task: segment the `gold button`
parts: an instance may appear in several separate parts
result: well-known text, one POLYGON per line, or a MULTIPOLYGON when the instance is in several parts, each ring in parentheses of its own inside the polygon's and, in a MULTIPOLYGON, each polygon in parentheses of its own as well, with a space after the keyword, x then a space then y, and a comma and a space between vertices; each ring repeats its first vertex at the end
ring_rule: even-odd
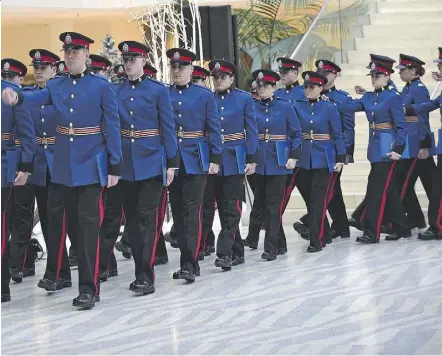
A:
POLYGON ((269 142, 269 140, 266 140, 266 142, 269 142))
POLYGON ((221 107, 221 110, 224 110, 224 107, 221 107))
POLYGON ((313 121, 310 121, 310 123, 313 123, 313 121))
POLYGON ((220 118, 222 122, 224 119, 223 117, 220 118))
POLYGON ((226 130, 222 129, 221 128, 221 132, 224 132, 226 130))
POLYGON ((181 95, 182 93, 181 89, 178 93, 181 95))
POLYGON ((70 110, 71 114, 73 111, 73 109, 71 107, 70 110))
POLYGON ((270 129, 266 129, 266 132, 270 131, 268 130, 270 129))
POLYGON ((76 85, 76 80, 74 80, 73 83, 73 85, 76 85))
POLYGON ((313 140, 310 141, 313 142, 313 140))
POLYGON ((134 128, 134 125, 132 123, 131 128, 134 128))
POLYGON ((221 99, 224 99, 224 96, 221 96, 221 99))
POLYGON ((266 122, 270 121, 268 120, 270 119, 266 118, 266 122))
POLYGON ((288 95, 289 91, 289 90, 287 90, 286 92, 288 95))
POLYGON ((71 136, 70 141, 72 142, 74 140, 71 136))
POLYGON ((183 128, 181 127, 179 127, 179 130, 183 130, 183 128))
POLYGON ((266 109, 265 111, 267 114, 268 110, 268 109, 266 109))
POLYGON ((73 98, 76 96, 73 94, 72 93, 70 97, 73 98))
POLYGON ((129 101, 132 101, 133 103, 134 99, 133 97, 129 99, 131 100, 129 101))
POLYGON ((313 113, 312 111, 312 115, 315 115, 314 111, 313 113))

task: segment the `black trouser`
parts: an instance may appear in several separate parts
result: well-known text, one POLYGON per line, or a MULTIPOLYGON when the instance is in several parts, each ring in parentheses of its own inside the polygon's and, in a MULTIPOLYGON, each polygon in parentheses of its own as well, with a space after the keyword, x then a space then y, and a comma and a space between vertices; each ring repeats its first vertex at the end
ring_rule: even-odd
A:
MULTIPOLYGON (((250 213, 249 222, 249 232, 247 238, 248 240, 256 242, 259 240, 259 234, 263 225, 264 221, 263 210, 256 210, 254 214, 250 213), (256 237, 256 241, 252 240, 256 237)), ((253 194, 255 197, 256 181, 257 174, 247 175, 247 180, 253 194)), ((252 207, 253 207, 252 201, 251 203, 252 207)))
MULTIPOLYGON (((234 257, 244 257, 244 246, 239 231, 239 224, 241 219, 242 209, 242 200, 241 202, 244 180, 244 175, 224 176, 213 176, 209 176, 207 182, 205 190, 205 200, 208 195, 210 197, 209 201, 215 200, 217 206, 221 224, 221 230, 218 236, 217 245, 217 257, 225 256, 234 257)), ((203 233, 206 232, 204 223, 210 222, 210 230, 214 218, 215 212, 213 208, 216 204, 212 202, 212 208, 203 209, 203 233)))
POLYGON ((401 203, 396 174, 396 167, 399 162, 380 162, 371 164, 371 170, 368 179, 366 198, 364 199, 365 207, 361 214, 360 221, 362 221, 364 226, 364 234, 379 240, 380 236, 381 227, 387 203, 388 202, 389 217, 393 230, 400 236, 406 235, 409 231, 406 221, 405 213, 401 203))
POLYGON ((202 223, 203 221, 202 230, 202 240, 200 244, 200 250, 205 251, 207 245, 214 246, 214 234, 212 229, 217 206, 219 211, 219 204, 217 204, 215 185, 216 183, 216 175, 208 175, 203 197, 203 214, 202 223))
POLYGON ((190 175, 185 173, 184 165, 182 164, 178 174, 169 186, 169 194, 171 205, 174 224, 177 232, 178 245, 181 253, 180 260, 180 267, 183 269, 188 269, 194 272, 198 269, 198 258, 202 232, 202 205, 204 190, 207 178, 206 175, 190 175))
POLYGON ((46 271, 44 277, 55 281, 59 278, 71 279, 69 264, 65 245, 66 233, 66 211, 71 208, 69 202, 76 202, 71 207, 76 207, 78 218, 78 227, 79 231, 76 249, 76 253, 78 265, 79 281, 79 292, 89 294, 94 296, 99 294, 99 235, 100 227, 104 214, 104 205, 102 199, 103 188, 98 184, 74 187, 70 187, 58 184, 51 183, 49 187, 48 204, 49 231, 48 240, 48 249, 46 271))
POLYGON ((402 189, 401 193, 404 209, 407 215, 407 219, 412 226, 416 225, 420 227, 425 227, 426 225, 425 218, 420 206, 415 190, 415 185, 418 177, 420 178, 428 199, 430 199, 432 190, 433 177, 436 167, 433 157, 432 156, 427 159, 422 160, 416 159, 406 161, 412 161, 411 164, 414 167, 409 171, 405 177, 406 183, 406 189, 402 189))
POLYGON ((249 227, 248 239, 251 241, 258 241, 262 224, 264 223, 265 231, 264 251, 271 254, 277 254, 278 250, 278 235, 280 230, 283 208, 287 175, 276 175, 272 176, 256 175, 254 179, 254 200, 250 219, 260 223, 249 227))
POLYGON ((428 216, 430 228, 440 236, 442 236, 442 155, 438 155, 438 163, 433 176, 433 186, 429 202, 428 216))
POLYGON ((123 204, 133 257, 135 264, 135 274, 136 280, 155 282, 154 266, 155 258, 155 253, 161 229, 160 223, 161 209, 160 203, 163 192, 162 176, 158 176, 145 180, 133 182, 122 180, 120 183, 123 196, 123 204))
POLYGON ((10 294, 9 282, 10 284, 9 259, 10 255, 8 245, 8 240, 9 238, 11 221, 8 215, 8 207, 11 203, 12 187, 1 187, 1 208, 2 212, 1 233, 1 294, 10 294))
POLYGON ((121 188, 122 180, 117 185, 111 188, 105 188, 104 194, 105 198, 105 211, 103 220, 100 231, 100 258, 99 260, 100 270, 104 270, 113 271, 117 270, 117 264, 114 252, 114 246, 117 241, 124 214, 123 213, 123 193, 121 188))
POLYGON ((310 245, 317 248, 321 248, 323 239, 326 234, 326 230, 330 229, 326 214, 329 201, 332 196, 332 183, 334 175, 330 173, 328 169, 316 169, 308 170, 300 168, 297 187, 305 199, 307 206, 308 225, 310 229, 310 245))
POLYGON ((163 232, 162 229, 166 213, 167 205, 167 188, 163 187, 163 188, 161 196, 160 208, 159 223, 159 228, 160 232, 156 250, 156 257, 167 257, 167 252, 166 245, 163 232))

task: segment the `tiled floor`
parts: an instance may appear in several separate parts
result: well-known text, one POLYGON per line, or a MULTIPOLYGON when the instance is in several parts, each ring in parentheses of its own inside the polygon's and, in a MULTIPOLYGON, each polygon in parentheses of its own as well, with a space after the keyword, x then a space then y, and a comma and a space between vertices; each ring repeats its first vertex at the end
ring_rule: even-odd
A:
POLYGON ((258 251, 246 250, 246 263, 229 272, 222 272, 213 265, 214 255, 201 262, 201 277, 193 284, 172 280, 172 274, 178 265, 178 250, 169 249, 169 264, 157 268, 156 294, 143 297, 134 297, 127 288, 133 279, 133 262, 119 257, 119 275, 102 284, 102 300, 93 310, 80 312, 73 309, 71 303, 76 294, 76 272, 74 287, 50 295, 35 286, 43 271, 44 261, 37 263, 37 276, 26 278, 23 283, 11 286, 13 302, 2 304, 1 352, 6 355, 49 354, 59 355, 80 354, 120 355, 169 354, 183 355, 244 354, 397 354, 442 354, 442 241, 423 242, 416 239, 416 232, 411 239, 365 246, 355 243, 356 230, 348 240, 337 239, 320 253, 306 254, 307 243, 288 227, 289 253, 273 262, 261 261, 262 240, 258 251))

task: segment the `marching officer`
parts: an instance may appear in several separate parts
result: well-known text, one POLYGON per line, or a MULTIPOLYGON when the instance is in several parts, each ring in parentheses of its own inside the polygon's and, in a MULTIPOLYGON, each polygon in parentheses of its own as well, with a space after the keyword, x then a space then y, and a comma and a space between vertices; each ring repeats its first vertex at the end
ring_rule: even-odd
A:
POLYGON ((289 58, 279 57, 277 59, 280 78, 279 84, 285 85, 285 88, 281 88, 276 90, 275 95, 280 98, 288 100, 294 104, 296 101, 305 99, 305 94, 303 86, 299 84, 298 78, 299 70, 303 64, 295 60, 289 58))
POLYGON ((124 69, 124 65, 122 64, 118 64, 113 67, 114 77, 114 82, 117 83, 118 83, 122 81, 127 78, 127 76, 124 69))
MULTIPOLYGON (((380 55, 374 54, 370 54, 370 60, 369 65, 365 68, 370 69, 371 69, 371 64, 374 62, 382 65, 387 67, 391 69, 393 69, 393 64, 397 61, 387 56, 380 55)), ((393 80, 390 78, 387 84, 390 90, 398 91, 396 86, 393 80)), ((367 91, 366 89, 361 87, 362 86, 356 86, 355 89, 356 93, 362 95, 367 91)))
POLYGON ((55 63, 56 69, 56 76, 65 76, 69 75, 69 71, 64 61, 57 61, 56 65, 55 63))
POLYGON ((250 92, 254 100, 260 100, 260 98, 258 94, 257 85, 256 81, 252 78, 248 81, 248 85, 247 87, 249 88, 249 92, 250 92))
MULTIPOLYGON (((223 60, 213 60, 209 64, 215 90, 215 99, 217 103, 220 116, 223 148, 220 170, 217 176, 209 176, 205 192, 205 197, 212 197, 218 207, 221 224, 221 231, 218 236, 216 253, 218 257, 215 261, 215 266, 229 271, 234 266, 244 263, 244 247, 238 230, 241 217, 242 207, 241 199, 244 186, 244 174, 253 174, 256 167, 256 160, 258 144, 258 136, 254 105, 251 95, 234 87, 235 79, 237 72, 236 66, 231 62, 223 60)), ((215 213, 214 209, 205 209, 203 211, 203 221, 213 222, 215 213)))
MULTIPOLYGON (((33 159, 35 152, 35 133, 31 118, 27 107, 23 106, 15 108, 9 107, 2 102, 1 129, 1 183, 2 187, 1 196, 2 222, 1 241, 1 260, 2 264, 1 273, 1 303, 11 301, 9 283, 10 285, 9 252, 8 243, 10 228, 10 222, 7 216, 7 212, 11 199, 12 191, 14 186, 21 186, 25 185, 29 175, 33 170, 33 159), (14 131, 21 142, 21 155, 17 152, 14 141, 14 131)), ((20 91, 20 77, 23 77, 27 71, 26 65, 17 60, 10 58, 1 60, 2 91, 9 87, 13 90, 20 91)))
POLYGON ((358 242, 366 244, 379 243, 381 228, 387 200, 389 205, 389 219, 392 224, 394 234, 398 237, 407 237, 411 236, 410 230, 407 225, 404 211, 400 199, 396 176, 397 164, 405 148, 407 130, 405 126, 404 106, 399 93, 389 88, 388 83, 394 70, 386 66, 372 62, 370 74, 374 92, 366 92, 361 99, 355 99, 344 102, 337 102, 338 107, 341 112, 350 112, 365 111, 369 122, 370 133, 367 157, 371 164, 371 169, 368 181, 366 196, 366 205, 360 217, 360 222, 363 227, 363 235, 357 238, 358 242), (383 147, 390 146, 391 152, 383 152, 383 147), (392 142, 386 143, 385 138, 391 135, 392 142))
MULTIPOLYGON (((334 172, 340 173, 346 158, 346 150, 344 142, 340 116, 335 104, 322 100, 321 96, 328 81, 326 77, 319 73, 310 71, 302 73, 307 100, 295 102, 295 109, 299 118, 302 130, 302 146, 300 158, 298 162, 299 172, 297 179, 297 186, 306 202, 310 241, 307 252, 318 252, 330 242, 332 236, 325 236, 325 231, 330 230, 326 214, 328 204, 333 194, 334 172)), ((337 69, 330 65, 330 69, 337 69)))
POLYGON ((143 68, 144 74, 151 78, 155 78, 154 77, 157 72, 157 69, 148 63, 146 63, 143 68))
POLYGON ((131 285, 131 290, 136 293, 149 294, 155 292, 154 281, 154 270, 155 252, 161 228, 160 223, 161 208, 160 204, 163 197, 163 185, 168 185, 173 181, 175 170, 179 168, 179 158, 172 105, 170 99, 168 89, 165 85, 146 76, 143 71, 149 49, 144 44, 133 41, 126 41, 117 45, 122 54, 128 79, 115 87, 118 100, 121 123, 121 129, 123 160, 122 180, 119 184, 123 197, 123 203, 130 242, 135 264, 135 273, 136 279, 131 285), (143 99, 148 96, 151 102, 147 103, 143 99))
POLYGON ((210 76, 210 71, 209 71, 202 67, 198 66, 195 65, 194 68, 192 75, 192 81, 194 84, 202 86, 207 87, 206 79, 210 76))
MULTIPOLYGON (((47 206, 48 188, 50 180, 50 171, 52 167, 55 143, 55 132, 56 126, 55 122, 56 110, 51 104, 42 108, 31 108, 30 112, 36 134, 36 150, 33 163, 33 174, 27 179, 27 184, 14 190, 13 205, 14 214, 12 223, 10 272, 12 280, 16 282, 21 282, 23 277, 35 274, 35 268, 34 261, 29 261, 28 250, 33 228, 34 214, 34 206, 36 200, 43 235, 46 245, 48 244, 48 219, 47 206)), ((31 65, 34 69, 34 75, 37 85, 23 89, 30 92, 44 89, 48 81, 55 76, 55 63, 61 59, 55 54, 45 49, 33 49, 28 53, 32 59, 31 65)), ((21 151, 21 141, 16 140, 17 150, 21 151)))
POLYGON ((48 199, 49 228, 47 266, 43 279, 39 281, 38 286, 49 291, 71 286, 70 279, 59 278, 62 265, 67 268, 67 256, 64 244, 65 236, 65 212, 66 202, 74 196, 77 202, 79 233, 79 240, 77 244, 77 255, 79 271, 79 296, 73 300, 73 306, 83 309, 91 309, 99 299, 98 258, 99 230, 103 215, 102 192, 105 185, 109 187, 116 185, 121 174, 121 147, 118 109, 112 85, 106 80, 89 72, 86 65, 89 54, 89 46, 93 40, 79 33, 66 32, 59 35, 63 45, 65 61, 71 73, 66 77, 48 81, 46 89, 26 94, 22 94, 7 89, 2 92, 3 100, 10 105, 25 105, 31 107, 48 105, 52 103, 57 111, 57 122, 53 169, 48 199))
MULTIPOLYGON (((194 68, 192 64, 197 56, 187 49, 173 48, 168 50, 166 54, 170 59, 172 78, 174 84, 169 87, 173 108, 181 161, 179 172, 169 187, 170 199, 174 223, 178 234, 178 244, 181 252, 180 263, 180 270, 173 274, 173 279, 183 279, 189 282, 194 282, 196 277, 200 274, 198 262, 199 249, 201 240, 202 219, 202 203, 207 174, 218 174, 222 148, 220 118, 213 93, 207 88, 192 84, 191 79, 194 68)), ((220 111, 224 112, 224 107, 220 107, 220 111)))
POLYGON ((282 208, 285 192, 285 185, 288 175, 292 173, 301 150, 301 132, 297 115, 292 105, 289 101, 275 97, 276 82, 280 79, 279 75, 274 71, 262 69, 255 71, 252 75, 258 85, 258 90, 261 100, 255 102, 256 116, 259 134, 259 144, 255 177, 254 200, 250 220, 260 223, 249 226, 248 240, 250 248, 256 249, 258 243, 261 226, 265 227, 265 232, 264 252, 260 258, 271 261, 276 259, 279 247, 277 242, 278 234, 280 230, 282 215, 282 208))
POLYGON ((101 75, 107 79, 108 77, 108 71, 112 64, 109 59, 103 56, 99 55, 91 54, 89 57, 89 64, 88 66, 91 72, 97 75, 101 75))

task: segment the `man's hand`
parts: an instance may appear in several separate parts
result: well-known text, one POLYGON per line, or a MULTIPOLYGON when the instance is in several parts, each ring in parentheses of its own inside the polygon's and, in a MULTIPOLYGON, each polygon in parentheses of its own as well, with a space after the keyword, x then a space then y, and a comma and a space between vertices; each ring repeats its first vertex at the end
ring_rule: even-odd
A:
POLYGON ((24 172, 20 171, 21 172, 18 172, 14 181, 14 186, 22 186, 26 184, 29 174, 28 172, 24 172))
POLYGON ((120 178, 119 176, 112 175, 108 175, 108 180, 107 187, 110 188, 116 185, 117 185, 118 182, 120 178))
POLYGON ((214 163, 210 163, 209 170, 209 174, 214 174, 212 175, 218 174, 219 170, 219 165, 214 163))
POLYGON ((419 150, 418 158, 421 160, 428 159, 430 155, 429 154, 429 149, 427 148, 423 148, 419 150))
POLYGON ((437 81, 442 81, 442 74, 437 72, 432 72, 432 78, 437 81))
POLYGON ((386 156, 389 156, 391 160, 395 160, 396 161, 400 159, 401 157, 401 155, 395 152, 391 152, 386 154, 388 155, 386 156))
POLYGON ((296 159, 289 158, 286 164, 286 169, 294 169, 296 165, 296 159))
POLYGON ((337 172, 341 172, 344 165, 344 163, 336 163, 334 167, 334 171, 337 172))
POLYGON ((18 100, 18 94, 11 88, 7 88, 2 91, 2 99, 4 103, 10 106, 13 106, 17 104, 18 100))
POLYGON ((251 175, 255 173, 256 169, 256 163, 251 163, 247 164, 245 170, 243 171, 247 174, 245 175, 251 175))
POLYGON ((366 89, 360 86, 355 86, 355 90, 357 94, 362 95, 366 93, 366 89))
POLYGON ((166 185, 169 186, 173 181, 175 174, 175 169, 171 168, 168 168, 167 170, 166 177, 167 175, 166 181, 166 185))

